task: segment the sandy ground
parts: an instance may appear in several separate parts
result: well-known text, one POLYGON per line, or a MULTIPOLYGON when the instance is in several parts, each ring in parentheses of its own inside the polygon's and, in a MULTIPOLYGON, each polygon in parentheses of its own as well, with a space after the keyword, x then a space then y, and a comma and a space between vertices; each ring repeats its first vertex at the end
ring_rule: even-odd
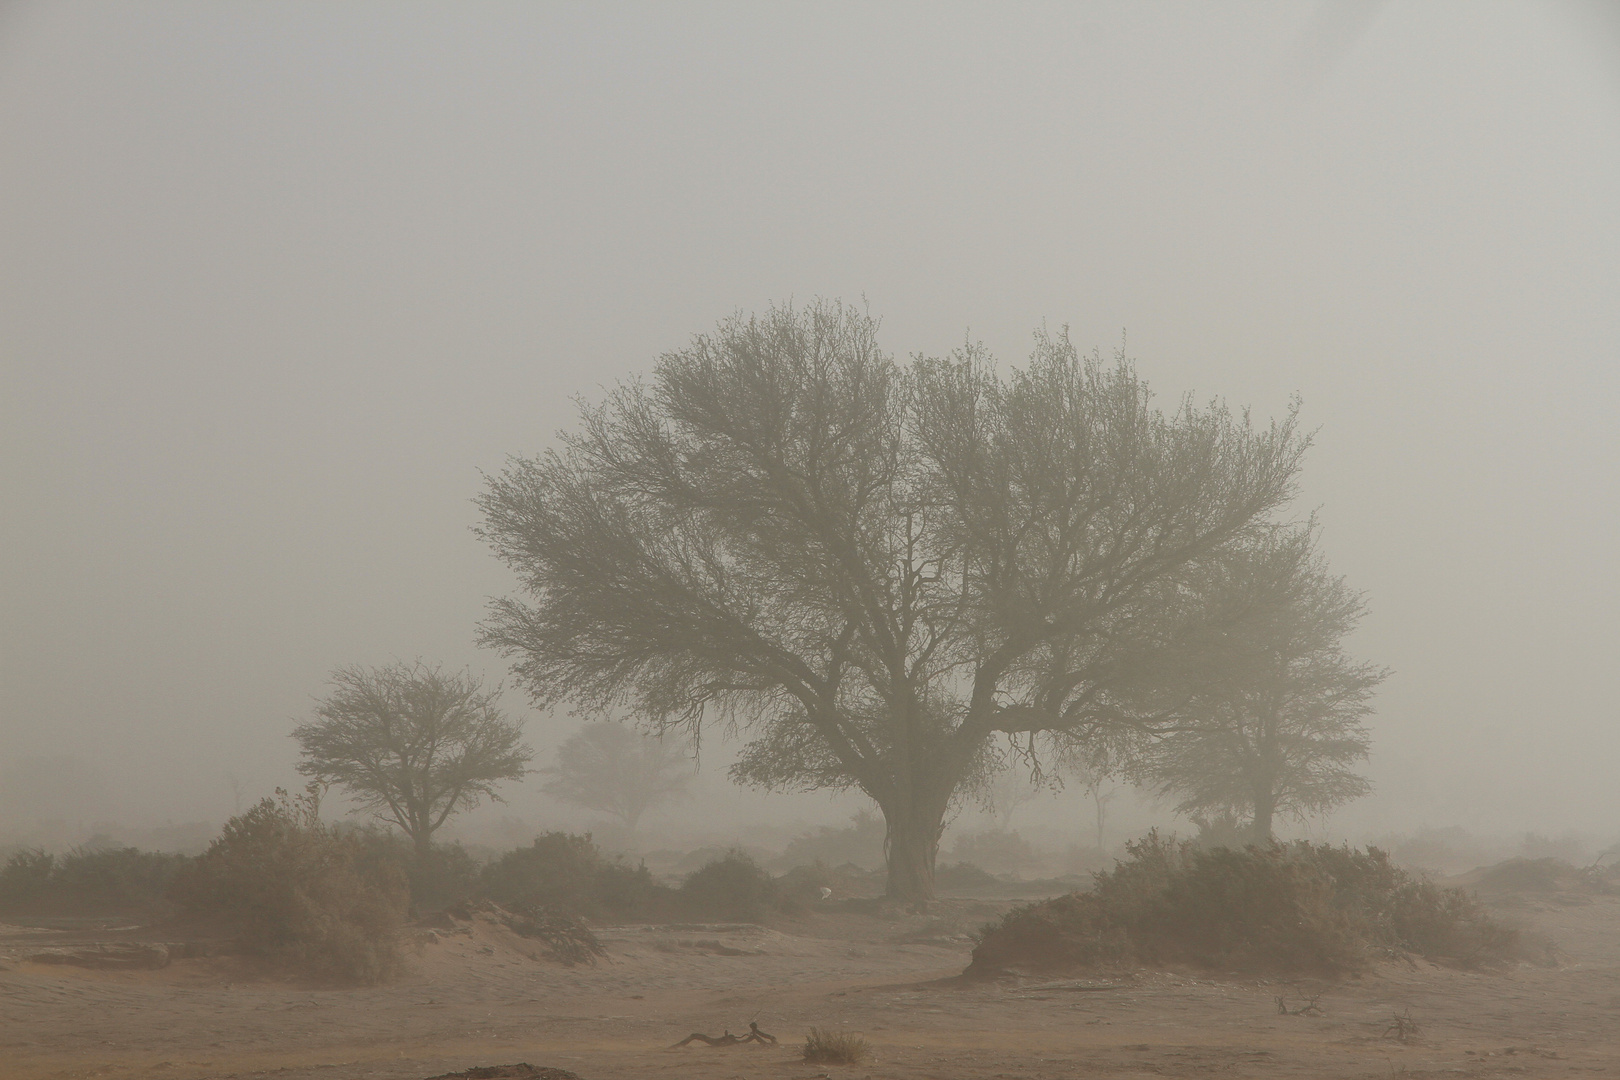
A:
MULTIPOLYGON (((1501 910, 1557 942, 1560 965, 1482 974, 1392 961, 1369 975, 1331 985, 1287 984, 1152 971, 1129 980, 1029 980, 963 985, 955 981, 972 947, 964 932, 994 913, 983 902, 942 902, 926 917, 816 913, 775 926, 609 927, 599 931, 610 955, 597 966, 566 968, 536 956, 536 945, 484 920, 416 943, 409 973, 385 988, 324 990, 269 978, 231 957, 183 959, 157 971, 100 971, 36 964, 18 958, 74 935, 0 926, 0 1077, 183 1080, 207 1077, 414 1080, 471 1066, 527 1062, 572 1070, 586 1080, 621 1078, 916 1078, 1177 1077, 1620 1076, 1620 897, 1569 896, 1511 901, 1501 910), (863 1033, 873 1053, 859 1066, 809 1066, 799 1059, 799 1046, 809 1025, 863 1033), (781 1039, 781 1045, 669 1049, 690 1032, 746 1031, 750 1019, 781 1039), (1316 995, 1321 1015, 1278 1015, 1276 996, 1297 1008, 1316 995), (1404 1043, 1391 1030, 1395 1014, 1408 1015, 1418 1028, 1404 1043)), ((100 928, 77 933, 80 941, 140 936, 100 928)))

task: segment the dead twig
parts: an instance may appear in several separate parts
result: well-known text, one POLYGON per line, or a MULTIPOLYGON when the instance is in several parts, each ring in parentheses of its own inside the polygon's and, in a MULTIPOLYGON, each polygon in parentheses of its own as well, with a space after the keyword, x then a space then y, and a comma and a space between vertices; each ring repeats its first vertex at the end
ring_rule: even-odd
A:
POLYGON ((1275 1000, 1279 1015, 1298 1015, 1319 1016, 1325 1015, 1318 1004, 1321 994, 1316 994, 1309 997, 1304 1005, 1292 1009, 1288 1008, 1285 995, 1276 995, 1275 1000))
POLYGON ((1418 1034, 1419 1026, 1410 1016, 1409 1008, 1400 1013, 1394 1014, 1385 1032, 1385 1038, 1391 1039, 1405 1043, 1418 1034))

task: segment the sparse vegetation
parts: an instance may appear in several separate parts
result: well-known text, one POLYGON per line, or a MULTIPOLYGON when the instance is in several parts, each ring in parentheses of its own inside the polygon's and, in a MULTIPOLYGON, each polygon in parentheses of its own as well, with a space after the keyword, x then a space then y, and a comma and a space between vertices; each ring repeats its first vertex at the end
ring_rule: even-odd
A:
POLYGON ((788 867, 824 863, 829 866, 852 864, 863 869, 874 869, 883 865, 884 824, 879 817, 864 809, 854 815, 849 826, 838 828, 825 826, 790 840, 777 863, 788 867))
POLYGON ((356 838, 360 844, 361 865, 386 864, 404 875, 409 887, 412 916, 417 917, 478 897, 479 863, 472 853, 460 844, 436 844, 424 851, 419 850, 405 837, 370 826, 358 829, 340 826, 338 831, 356 838))
POLYGON ((606 952, 597 937, 579 917, 559 914, 529 904, 519 903, 509 910, 505 922, 516 934, 544 941, 550 956, 567 966, 594 962, 606 952))
POLYGON ((121 846, 104 848, 78 847, 58 857, 38 848, 14 852, 0 871, 0 912, 33 915, 124 915, 146 918, 157 916, 166 908, 165 895, 176 873, 191 860, 183 855, 151 852, 121 846))
POLYGON ((590 917, 642 915, 667 908, 671 890, 655 881, 645 867, 631 867, 619 861, 607 859, 589 835, 548 832, 537 837, 530 846, 509 852, 485 867, 480 876, 480 894, 503 905, 524 904, 557 913, 590 917))
POLYGON ((227 822, 219 838, 176 876, 169 894, 188 916, 216 922, 236 933, 241 949, 316 977, 344 982, 374 983, 388 978, 400 965, 397 936, 410 902, 406 876, 395 862, 368 857, 361 836, 327 827, 319 818, 319 799, 313 791, 294 798, 279 789, 277 794, 227 822))
POLYGON ((1410 877, 1377 849, 1362 851, 1301 842, 1206 850, 1154 834, 1128 845, 1128 858, 1097 876, 1093 888, 1015 910, 985 930, 968 971, 981 975, 1010 970, 1047 971, 1146 964, 1187 965, 1223 970, 1334 974, 1366 968, 1376 950, 1400 949, 1465 964, 1510 958, 1519 944, 1516 932, 1499 924, 1467 893, 1410 877))
POLYGON ((1040 859, 1033 848, 1018 832, 997 828, 959 834, 951 849, 952 860, 959 864, 968 863, 994 873, 1009 873, 1027 869, 1040 863, 1040 859))
POLYGON ((1005 884, 994 875, 982 868, 971 863, 962 862, 940 866, 936 873, 936 880, 940 888, 969 891, 994 891, 1005 884))
POLYGON ((732 850, 720 859, 711 862, 687 875, 679 890, 682 903, 695 915, 737 921, 758 921, 772 912, 781 910, 787 901, 774 878, 741 850, 732 850))
POLYGON ((861 1063, 869 1055, 869 1045, 860 1034, 838 1032, 823 1028, 813 1027, 809 1029, 803 1052, 803 1060, 808 1063, 853 1065, 861 1063))
POLYGON ((459 844, 435 844, 427 852, 395 850, 392 854, 402 862, 409 882, 413 910, 420 912, 437 910, 472 896, 477 886, 478 864, 471 854, 459 844))

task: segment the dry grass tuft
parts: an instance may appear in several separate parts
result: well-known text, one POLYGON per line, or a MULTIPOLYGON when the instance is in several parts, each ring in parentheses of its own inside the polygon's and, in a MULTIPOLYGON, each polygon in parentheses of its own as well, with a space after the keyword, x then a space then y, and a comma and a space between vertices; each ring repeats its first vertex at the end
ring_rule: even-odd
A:
POLYGON ((803 1053, 803 1060, 809 1063, 832 1064, 858 1064, 866 1058, 869 1052, 869 1047, 864 1038, 857 1034, 840 1033, 825 1029, 812 1027, 809 1031, 803 1053))

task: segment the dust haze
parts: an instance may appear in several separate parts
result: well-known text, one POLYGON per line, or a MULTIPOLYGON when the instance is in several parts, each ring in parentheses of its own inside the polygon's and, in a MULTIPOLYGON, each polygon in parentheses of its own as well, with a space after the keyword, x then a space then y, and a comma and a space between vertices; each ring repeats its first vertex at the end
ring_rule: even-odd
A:
MULTIPOLYGON (((4 230, 4 645, 0 745, 7 818, 156 825, 220 819, 234 809, 231 774, 260 794, 293 780, 291 729, 337 665, 426 657, 502 680, 502 660, 474 646, 474 624, 510 581, 470 531, 481 472, 548 447, 575 407, 731 312, 816 296, 865 297, 892 352, 941 354, 971 336, 1008 364, 1028 356, 1032 326, 1066 324, 1082 346, 1127 347, 1164 405, 1189 392, 1275 416, 1295 393, 1316 436, 1300 504, 1320 507, 1325 552, 1372 604, 1354 648, 1395 668, 1372 718, 1374 793, 1315 827, 1337 837, 1455 825, 1493 833, 1615 833, 1620 572, 1615 561, 1620 250, 1620 37, 1605 6, 1388 3, 1216 7, 820 8, 457 8, 12 5, 0 23, 0 221, 4 230)), ((718 770, 704 812, 820 821, 832 809, 728 791, 718 770)), ((573 727, 568 717, 534 716, 529 731, 543 755, 573 727)), ((526 787, 505 812, 538 821, 564 812, 526 787)))
MULTIPOLYGON (((592 723, 629 714, 540 697, 514 617, 490 606, 526 588, 522 559, 501 560, 498 512, 523 515, 521 462, 545 462, 590 408, 641 385, 733 316, 837 310, 903 365, 965 349, 999 379, 1040 360, 1051 341, 1129 358, 1165 413, 1217 401, 1262 429, 1294 408, 1308 447, 1285 518, 1314 522, 1310 549, 1366 599, 1343 646, 1376 670, 1356 786, 1275 825, 1281 837, 1388 847, 1413 867, 1449 875, 1518 855, 1586 866, 1620 841, 1620 163, 1620 8, 1599 1, 988 5, 9 3, 0 17, 0 851, 16 859, 117 844, 192 855, 276 789, 328 781, 327 821, 366 822, 362 798, 310 748, 344 678, 356 695, 415 692, 427 672, 476 704, 498 687, 505 757, 437 834, 482 861, 487 911, 420 933, 457 936, 412 976, 458 986, 466 965, 532 931, 500 852, 586 830, 651 873, 636 919, 719 917, 673 884, 732 850, 776 873, 846 859, 855 877, 790 881, 835 927, 825 948, 758 927, 695 943, 601 933, 602 954, 638 964, 658 1001, 733 984, 680 969, 672 954, 798 956, 770 980, 861 985, 962 970, 973 920, 1004 915, 1021 879, 1070 888, 1148 830, 1209 835, 1221 828, 1119 771, 1032 792, 1011 773, 950 807, 938 851, 978 906, 910 910, 902 950, 864 921, 884 852, 881 808, 857 789, 764 791, 732 782, 747 741, 717 722, 655 750, 592 723), (640 753, 639 797, 605 797, 581 761, 640 753)), ((1599 907, 1539 908, 1523 938, 1573 953, 1605 947, 1599 907)), ((1462 1054, 1438 1033, 1429 1047, 1370 989, 1379 1048, 1462 1054)), ((1164 983, 1181 1015, 1222 1016, 1196 983, 1164 983)), ((428 810, 387 818, 428 853, 428 810)), ((73 1025, 29 1012, 43 1048, 73 1025)), ((586 1062, 590 1076, 642 1067, 623 1055, 586 1062)), ((276 811, 319 831, 320 812, 291 801, 276 811)), ((1017 1028, 1012 998, 972 1006, 1017 1028)), ((610 993, 560 974, 547 993, 610 993)), ((1315 1017, 1308 987, 1277 1015, 1315 1017)), ((236 1066, 284 1036, 268 1027, 236 1066)), ((889 986, 895 1016, 922 1000, 889 986)), ((1157 1021, 1131 1014, 1146 1051, 1157 1021)), ((541 992, 505 974, 500 993, 541 992)), ((431 905, 413 877, 412 917, 431 905)))

